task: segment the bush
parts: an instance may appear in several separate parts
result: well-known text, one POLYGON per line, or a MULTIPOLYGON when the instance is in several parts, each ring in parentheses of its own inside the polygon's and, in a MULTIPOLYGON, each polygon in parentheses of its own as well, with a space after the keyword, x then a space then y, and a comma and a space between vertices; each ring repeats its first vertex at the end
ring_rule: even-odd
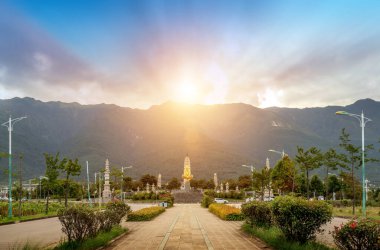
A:
POLYGON ((152 207, 150 207, 141 209, 136 211, 131 212, 128 216, 127 221, 147 221, 152 220, 152 219, 165 211, 165 208, 156 206, 152 207))
POLYGON ((247 203, 242 205, 242 212, 247 220, 251 226, 255 225, 261 227, 261 226, 268 227, 272 225, 272 218, 271 203, 259 201, 253 201, 249 203, 247 203))
POLYGON ((98 231, 98 225, 97 220, 93 211, 87 208, 83 207, 71 207, 66 209, 60 209, 58 212, 58 217, 62 225, 62 230, 67 236, 69 242, 76 241, 80 242, 89 237, 92 237, 96 235, 98 231))
POLYGON ((214 198, 210 196, 206 195, 203 195, 202 201, 201 202, 201 206, 205 208, 208 208, 210 204, 214 203, 214 198))
POLYGON ((214 204, 210 204, 209 209, 210 212, 216 215, 220 218, 224 220, 233 221, 237 221, 242 220, 244 219, 244 215, 241 213, 240 209, 227 205, 223 204, 212 203, 214 204))
POLYGON ((96 221, 97 219, 99 225, 98 227, 98 231, 109 232, 114 226, 119 225, 123 217, 130 211, 130 207, 127 205, 121 202, 110 202, 108 203, 107 203, 105 211, 97 213, 96 216, 96 221))
POLYGON ((75 241, 80 242, 87 238, 96 236, 100 232, 107 232, 111 230, 114 226, 119 225, 123 217, 130 211, 130 207, 120 202, 111 202, 106 205, 106 210, 95 213, 93 210, 85 206, 70 207, 66 209, 60 209, 58 212, 58 217, 62 225, 62 230, 67 236, 69 242, 75 241))
POLYGON ((350 250, 367 249, 371 249, 376 250, 380 249, 380 240, 379 242, 380 234, 380 223, 372 220, 361 220, 357 221, 353 220, 340 227, 336 227, 332 234, 333 235, 335 244, 341 249, 350 250))
POLYGON ((277 197, 273 202, 272 207, 272 211, 275 221, 284 234, 287 239, 304 243, 307 241, 315 238, 315 234, 320 231, 320 226, 331 220, 332 216, 332 207, 327 203, 323 201, 308 201, 302 198, 287 196, 277 197))

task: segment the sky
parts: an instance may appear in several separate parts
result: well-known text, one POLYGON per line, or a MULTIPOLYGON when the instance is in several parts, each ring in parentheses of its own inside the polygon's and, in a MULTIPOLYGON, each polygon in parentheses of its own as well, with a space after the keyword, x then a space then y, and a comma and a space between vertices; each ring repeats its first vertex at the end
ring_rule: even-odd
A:
POLYGON ((309 107, 333 105, 347 105, 364 98, 380 99, 380 0, 324 0, 314 1, 236 0, 232 1, 214 0, 147 0, 1 0, 0 5, 0 99, 28 96, 44 101, 78 102, 82 104, 110 103, 135 108, 144 108, 170 101, 206 104, 229 103, 246 103, 263 108, 271 106, 292 107, 309 107))

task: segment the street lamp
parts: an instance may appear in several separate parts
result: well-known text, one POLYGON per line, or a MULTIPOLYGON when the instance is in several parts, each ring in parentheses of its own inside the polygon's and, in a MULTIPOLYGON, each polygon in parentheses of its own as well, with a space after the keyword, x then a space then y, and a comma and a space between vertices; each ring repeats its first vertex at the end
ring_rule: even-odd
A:
POLYGON ((8 207, 8 217, 11 218, 12 218, 12 147, 11 149, 12 143, 11 143, 13 127, 15 123, 24 119, 28 117, 21 117, 13 119, 10 116, 8 121, 0 125, 7 127, 8 128, 9 136, 9 156, 8 154, 9 162, 9 170, 8 168, 9 174, 9 180, 8 185, 9 183, 8 198, 8 202, 9 200, 8 207))
POLYGON ((88 161, 86 161, 86 165, 87 179, 87 186, 88 200, 91 207, 92 207, 92 203, 90 195, 90 191, 89 178, 89 168, 88 161))
POLYGON ((242 167, 250 168, 251 170, 252 184, 252 195, 254 199, 254 190, 253 192, 254 188, 254 182, 253 184, 254 180, 253 175, 255 167, 252 165, 242 165, 242 167))
POLYGON ((283 151, 285 150, 282 150, 282 152, 271 149, 267 150, 270 152, 272 152, 276 153, 281 154, 282 158, 283 158, 288 155, 283 151))
POLYGON ((124 167, 122 166, 121 168, 122 172, 122 176, 121 187, 121 191, 122 201, 124 204, 124 199, 123 188, 124 174, 124 169, 129 169, 133 167, 133 166, 124 167))
POLYGON ((48 177, 44 176, 40 176, 39 179, 40 193, 40 200, 42 196, 41 193, 41 180, 44 179, 48 179, 48 177))
POLYGON ((364 136, 364 132, 365 124, 370 121, 372 121, 372 120, 364 116, 364 112, 362 111, 361 115, 349 113, 345 111, 338 111, 337 110, 336 115, 345 115, 350 116, 356 118, 359 122, 362 129, 362 213, 363 217, 366 217, 366 201, 365 182, 365 155, 364 136))
POLYGON ((96 172, 94 173, 95 179, 95 186, 96 184, 97 177, 96 179, 97 175, 98 177, 98 183, 99 181, 98 190, 99 188, 98 193, 98 199, 99 209, 101 206, 101 172, 96 172))

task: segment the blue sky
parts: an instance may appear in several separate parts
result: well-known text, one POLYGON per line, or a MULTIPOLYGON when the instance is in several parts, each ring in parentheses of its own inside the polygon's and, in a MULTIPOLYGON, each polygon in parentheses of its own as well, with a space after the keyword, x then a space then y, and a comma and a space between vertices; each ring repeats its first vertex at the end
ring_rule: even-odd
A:
POLYGON ((0 2, 0 33, 2 37, 0 44, 0 98, 10 98, 16 96, 29 96, 44 100, 76 101, 82 103, 113 103, 124 106, 144 108, 170 100, 209 104, 218 103, 243 102, 262 107, 273 106, 301 107, 348 104, 362 98, 380 99, 379 83, 380 59, 380 1, 247 1, 176 1, 68 0, 64 1, 32 0, 8 0, 0 2))

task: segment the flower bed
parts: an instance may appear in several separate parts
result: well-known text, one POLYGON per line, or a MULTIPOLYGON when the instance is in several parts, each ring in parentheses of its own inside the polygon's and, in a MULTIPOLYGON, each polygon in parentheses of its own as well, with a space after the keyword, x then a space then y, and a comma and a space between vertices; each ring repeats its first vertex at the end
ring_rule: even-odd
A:
POLYGON ((242 214, 240 209, 228 205, 222 204, 218 204, 214 203, 209 205, 209 211, 214 214, 218 216, 220 218, 224 220, 235 221, 239 221, 244 219, 244 215, 242 214))
POLYGON ((156 206, 152 207, 150 207, 141 209, 128 214, 127 221, 147 221, 151 220, 157 216, 165 211, 165 208, 156 206))

